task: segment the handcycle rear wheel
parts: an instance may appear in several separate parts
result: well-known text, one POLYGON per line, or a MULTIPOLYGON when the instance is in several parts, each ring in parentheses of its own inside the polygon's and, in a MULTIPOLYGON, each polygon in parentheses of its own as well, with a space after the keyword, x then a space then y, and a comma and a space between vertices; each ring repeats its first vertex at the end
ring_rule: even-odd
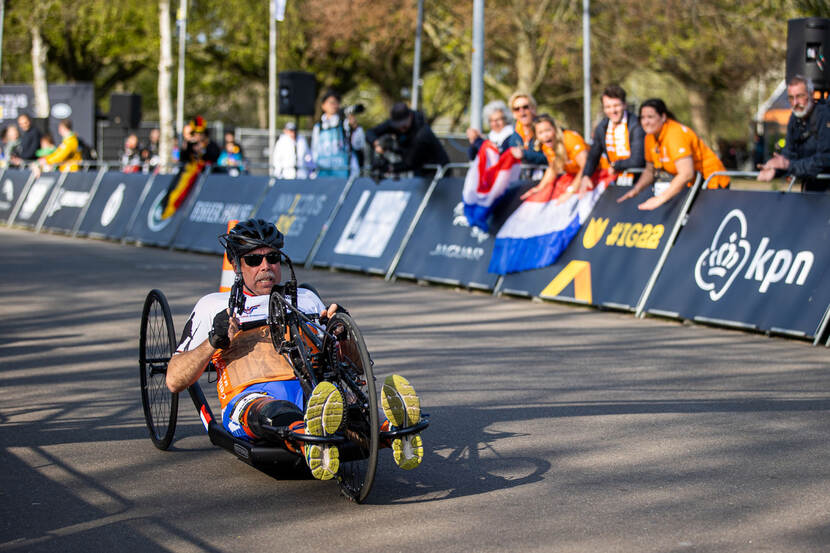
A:
POLYGON ((335 336, 338 340, 333 340, 327 336, 323 345, 323 351, 328 355, 336 372, 346 405, 346 424, 343 433, 350 441, 351 451, 341 457, 338 479, 341 490, 348 498, 358 503, 363 502, 371 490, 377 465, 379 441, 378 401, 371 361, 361 333, 351 317, 344 313, 336 313, 327 325, 327 333, 335 336))
POLYGON ((141 397, 145 420, 152 442, 159 449, 166 450, 172 441, 176 427, 178 408, 178 394, 171 393, 166 386, 166 372, 168 363, 176 347, 176 338, 170 309, 164 294, 155 289, 150 291, 145 301, 142 313, 139 343, 139 354, 141 397))

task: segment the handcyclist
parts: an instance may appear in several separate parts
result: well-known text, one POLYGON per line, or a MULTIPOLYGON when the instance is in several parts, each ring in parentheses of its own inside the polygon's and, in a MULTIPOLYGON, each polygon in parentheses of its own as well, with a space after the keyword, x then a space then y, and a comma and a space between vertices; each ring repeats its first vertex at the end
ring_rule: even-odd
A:
MULTIPOLYGON (((241 271, 245 303, 242 315, 228 312, 230 292, 210 293, 198 301, 185 325, 179 345, 168 366, 166 380, 170 392, 181 392, 198 380, 211 362, 217 370, 217 387, 224 428, 235 437, 252 441, 261 440, 279 443, 293 451, 292 446, 266 427, 287 427, 296 432, 319 436, 335 433, 340 426, 344 413, 344 401, 340 390, 330 382, 321 381, 306 398, 290 364, 272 345, 268 324, 241 331, 241 319, 263 319, 267 314, 271 289, 280 284, 284 237, 274 224, 256 218, 239 223, 220 238, 235 269, 241 271)), ((382 391, 382 405, 386 418, 382 430, 414 424, 420 419, 420 401, 410 383, 398 374, 386 378, 382 391)), ((314 443, 301 446, 302 452, 314 478, 325 480, 334 477, 339 467, 339 452, 336 445, 314 443)), ((423 457, 423 446, 419 433, 392 440, 393 455, 400 468, 413 469, 419 465, 423 457)), ((319 315, 322 324, 343 308, 333 303, 327 308, 313 291, 301 287, 297 292, 297 307, 302 313, 319 315)))

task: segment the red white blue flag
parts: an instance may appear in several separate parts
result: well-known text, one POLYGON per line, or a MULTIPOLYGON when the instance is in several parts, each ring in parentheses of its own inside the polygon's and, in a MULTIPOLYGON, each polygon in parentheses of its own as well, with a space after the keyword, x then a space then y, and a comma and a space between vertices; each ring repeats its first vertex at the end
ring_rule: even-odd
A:
POLYGON ((518 180, 520 172, 520 161, 513 156, 509 149, 500 155, 497 146, 489 140, 485 140, 479 151, 477 158, 471 165, 466 176, 462 196, 464 211, 470 226, 478 227, 486 232, 490 231, 488 220, 496 203, 504 194, 508 188, 509 184, 518 180))
POLYGON ((570 186, 578 187, 579 183, 575 183, 573 175, 563 174, 553 182, 529 196, 509 217, 496 235, 494 248, 488 270, 492 273, 505 274, 544 267, 554 263, 576 235, 601 195, 614 178, 603 169, 593 178, 594 186, 579 197, 568 190, 570 186))

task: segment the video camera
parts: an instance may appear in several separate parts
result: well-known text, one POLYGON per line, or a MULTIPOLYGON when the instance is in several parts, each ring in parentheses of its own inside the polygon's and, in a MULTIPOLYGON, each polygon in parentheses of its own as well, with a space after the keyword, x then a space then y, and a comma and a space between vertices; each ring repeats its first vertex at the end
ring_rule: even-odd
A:
POLYGON ((404 172, 402 151, 397 138, 394 134, 388 134, 380 136, 377 140, 380 146, 383 150, 383 153, 378 153, 372 148, 371 155, 370 176, 376 183, 385 178, 397 178, 400 173, 404 172))
POLYGON ((358 103, 353 105, 346 106, 343 110, 345 116, 356 115, 364 112, 366 107, 362 104, 358 103))

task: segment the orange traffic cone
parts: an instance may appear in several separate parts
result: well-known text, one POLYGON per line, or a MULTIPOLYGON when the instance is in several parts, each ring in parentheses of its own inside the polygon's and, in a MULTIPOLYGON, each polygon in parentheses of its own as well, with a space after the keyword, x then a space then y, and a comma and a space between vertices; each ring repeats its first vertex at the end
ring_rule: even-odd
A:
MULTIPOLYGON (((219 291, 222 292, 226 292, 230 291, 235 279, 235 272, 227 256, 227 252, 225 252, 223 256, 223 263, 219 291)), ((228 233, 238 222, 238 220, 230 220, 228 223, 228 233)))

